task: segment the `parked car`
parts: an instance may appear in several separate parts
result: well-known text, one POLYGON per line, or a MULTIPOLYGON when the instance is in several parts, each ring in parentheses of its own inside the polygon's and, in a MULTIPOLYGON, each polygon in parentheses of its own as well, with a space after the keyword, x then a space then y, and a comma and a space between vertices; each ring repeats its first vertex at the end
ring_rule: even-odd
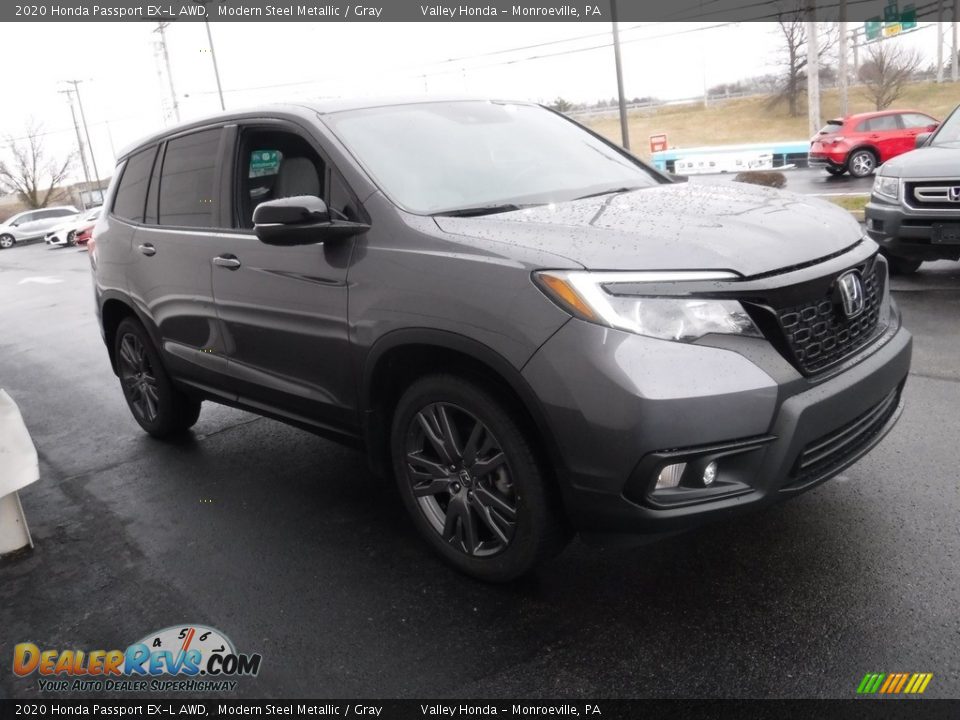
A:
POLYGON ((78 231, 92 228, 100 213, 100 208, 94 208, 68 218, 48 232, 45 237, 46 244, 53 246, 67 246, 75 244, 80 244, 77 239, 78 231))
POLYGON ((342 101, 229 113, 157 133, 122 152, 90 252, 101 331, 129 408, 145 432, 164 439, 194 425, 204 399, 236 406, 363 448, 374 471, 395 477, 403 503, 425 540, 452 565, 479 578, 502 581, 523 574, 561 549, 574 529, 591 541, 676 531, 794 496, 832 477, 869 451, 898 419, 912 345, 887 286, 887 263, 848 212, 824 201, 756 186, 679 184, 564 115, 525 102, 420 100, 390 104, 342 101))
POLYGON ((960 260, 960 107, 957 107, 934 133, 918 135, 915 141, 918 148, 884 164, 876 176, 870 200, 865 209, 867 232, 881 247, 894 271, 903 274, 915 272, 924 261, 943 259, 960 260))
POLYGON ((917 134, 933 131, 938 126, 938 121, 925 113, 913 110, 888 110, 851 115, 843 119, 829 120, 812 140, 807 163, 812 167, 824 167, 831 175, 840 175, 847 171, 855 177, 866 177, 887 160, 914 149, 917 134))
POLYGON ((0 224, 0 249, 10 249, 15 243, 42 238, 50 228, 60 223, 66 218, 77 214, 78 210, 71 206, 58 206, 22 212, 11 217, 5 222, 0 224))
POLYGON ((74 244, 81 246, 86 246, 93 237, 93 231, 95 227, 95 223, 92 223, 78 229, 74 237, 74 244))

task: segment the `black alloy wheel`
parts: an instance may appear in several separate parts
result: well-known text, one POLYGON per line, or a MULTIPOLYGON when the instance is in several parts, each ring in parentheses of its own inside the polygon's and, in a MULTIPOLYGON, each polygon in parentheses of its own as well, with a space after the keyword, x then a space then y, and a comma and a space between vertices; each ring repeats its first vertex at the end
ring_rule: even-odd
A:
POLYGON ((119 322, 114 340, 114 355, 117 371, 126 401, 135 419, 146 432, 155 437, 162 438, 184 432, 195 424, 199 416, 201 405, 200 400, 186 395, 175 386, 167 374, 160 357, 143 325, 131 316, 119 322))
POLYGON ((508 461, 497 438, 483 422, 464 408, 448 403, 439 402, 428 405, 416 413, 407 433, 406 450, 407 473, 420 508, 433 528, 445 541, 468 555, 480 557, 490 556, 505 550, 514 537, 517 517, 517 498, 508 461))
POLYGON ((484 581, 501 582, 519 577, 556 554, 565 545, 571 534, 554 485, 545 474, 532 434, 521 421, 520 410, 499 392, 480 381, 448 373, 422 377, 405 390, 393 412, 391 443, 394 471, 401 496, 416 527, 432 547, 457 569, 484 581))

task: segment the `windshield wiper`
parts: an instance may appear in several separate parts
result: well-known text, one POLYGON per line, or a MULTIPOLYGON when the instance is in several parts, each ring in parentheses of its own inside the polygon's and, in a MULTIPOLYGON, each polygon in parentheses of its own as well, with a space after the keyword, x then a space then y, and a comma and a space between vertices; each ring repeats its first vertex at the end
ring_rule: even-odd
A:
POLYGON ((433 216, 464 217, 478 216, 494 214, 518 210, 527 207, 531 207, 531 205, 521 205, 513 203, 502 203, 468 207, 437 212, 432 214, 433 216))
POLYGON ((623 187, 607 189, 600 191, 584 195, 574 198, 574 200, 579 200, 611 194, 619 194, 628 192, 639 189, 641 188, 635 186, 633 187, 623 187))

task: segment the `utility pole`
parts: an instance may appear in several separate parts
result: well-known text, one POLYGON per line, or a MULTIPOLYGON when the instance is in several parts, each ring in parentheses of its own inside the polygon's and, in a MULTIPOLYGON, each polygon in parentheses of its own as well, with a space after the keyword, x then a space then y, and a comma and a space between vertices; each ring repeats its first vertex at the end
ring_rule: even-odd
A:
POLYGON ((611 0, 610 4, 612 29, 615 64, 619 103, 619 113, 621 129, 622 145, 625 149, 630 150, 629 133, 623 83, 622 65, 621 60, 619 36, 617 16, 617 0, 611 0))
MULTIPOLYGON (((86 184, 89 188, 90 183, 90 179, 84 146, 79 127, 73 102, 72 90, 60 90, 59 93, 67 96, 78 144, 79 154, 86 184)), ((82 210, 86 209, 83 199, 83 195, 81 192, 80 199, 82 210)))
POLYGON ((90 154, 91 163, 94 175, 94 181, 97 190, 101 190, 100 177, 95 159, 95 155, 90 138, 88 125, 86 120, 81 97, 79 90, 79 85, 83 80, 69 80, 65 82, 73 85, 76 96, 87 144, 90 154))
POLYGON ((178 123, 180 122, 179 106, 173 80, 168 50, 166 41, 165 30, 169 24, 168 22, 158 22, 156 30, 160 38, 160 45, 166 71, 172 103, 172 107, 175 118, 178 123))
POLYGON ((855 30, 852 37, 853 59, 853 74, 855 83, 859 82, 859 32, 855 30))
POLYGON ((839 44, 838 48, 839 56, 839 89, 840 111, 841 117, 846 117, 848 113, 848 91, 847 50, 848 31, 847 14, 847 0, 840 0, 839 44))
POLYGON ((951 79, 953 83, 958 83, 958 64, 960 64, 960 45, 958 45, 958 10, 960 10, 960 0, 954 0, 953 9, 952 36, 952 50, 951 73, 951 79))
POLYGON ((209 20, 204 20, 214 71, 219 98, 221 110, 225 110, 225 106, 224 99, 219 72, 209 20))
POLYGON ((821 126, 820 113, 819 68, 819 52, 817 32, 817 26, 815 18, 815 6, 811 5, 808 11, 812 21, 806 22, 807 38, 807 84, 809 133, 811 137, 817 134, 821 126))
POLYGON ((937 66, 936 83, 943 83, 943 78, 944 63, 943 56, 943 0, 938 0, 937 9, 937 66))

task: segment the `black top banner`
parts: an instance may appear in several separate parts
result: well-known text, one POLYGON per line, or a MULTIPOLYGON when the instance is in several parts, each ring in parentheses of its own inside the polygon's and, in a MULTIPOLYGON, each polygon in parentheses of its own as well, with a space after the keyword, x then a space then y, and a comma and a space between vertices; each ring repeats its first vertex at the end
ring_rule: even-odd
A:
POLYGON ((484 1, 479 2, 396 0, 381 3, 315 2, 308 0, 197 0, 168 3, 163 0, 61 0, 53 2, 0 3, 0 21, 109 21, 114 22, 205 21, 228 22, 259 21, 314 22, 578 22, 645 21, 752 22, 784 19, 870 21, 886 24, 899 23, 909 27, 911 23, 936 18, 939 0, 781 0, 770 2, 759 0, 626 0, 587 2, 562 2, 543 0, 538 2, 484 1))

